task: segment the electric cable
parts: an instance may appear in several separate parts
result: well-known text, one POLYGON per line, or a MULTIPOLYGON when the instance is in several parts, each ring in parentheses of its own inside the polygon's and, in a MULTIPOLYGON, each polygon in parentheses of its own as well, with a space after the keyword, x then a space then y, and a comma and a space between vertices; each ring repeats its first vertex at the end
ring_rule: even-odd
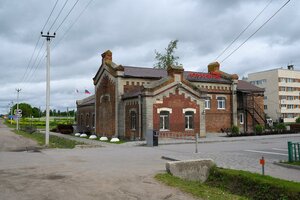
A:
POLYGON ((53 8, 52 9, 52 10, 45 23, 42 29, 42 33, 43 32, 45 27, 47 24, 49 20, 52 15, 53 12, 59 0, 56 0, 56 2, 53 8))
POLYGON ((234 44, 247 29, 253 24, 256 20, 267 8, 271 3, 274 0, 270 0, 266 6, 261 10, 249 24, 243 29, 231 43, 217 56, 215 60, 216 60, 220 57, 234 44))
POLYGON ((65 17, 57 28, 54 32, 57 32, 61 26, 70 14, 78 2, 80 0, 77 0, 72 7, 68 13, 65 17))
POLYGON ((69 0, 66 0, 63 6, 59 12, 57 16, 52 24, 49 29, 48 31, 49 33, 56 22, 64 8, 65 8, 66 5, 69 0))
POLYGON ((59 42, 56 42, 53 48, 54 49, 56 48, 65 37, 67 34, 71 29, 74 25, 79 19, 91 3, 93 0, 90 0, 86 5, 84 8, 79 14, 73 22, 69 27, 58 41, 59 42))
POLYGON ((289 0, 285 3, 267 20, 253 33, 242 43, 228 55, 221 61, 221 63, 225 61, 227 59, 241 47, 251 38, 262 28, 278 13, 279 12, 291 1, 289 0))

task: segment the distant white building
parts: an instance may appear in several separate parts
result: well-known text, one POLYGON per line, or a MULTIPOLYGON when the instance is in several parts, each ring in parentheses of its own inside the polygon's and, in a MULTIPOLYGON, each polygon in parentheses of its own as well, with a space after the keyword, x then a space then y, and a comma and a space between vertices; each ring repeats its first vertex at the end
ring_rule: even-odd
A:
POLYGON ((281 68, 258 72, 249 74, 247 81, 254 85, 265 89, 264 98, 264 108, 266 115, 274 120, 272 121, 295 122, 296 118, 300 116, 300 102, 299 98, 300 94, 300 71, 294 70, 293 65, 289 65, 286 70, 281 68))

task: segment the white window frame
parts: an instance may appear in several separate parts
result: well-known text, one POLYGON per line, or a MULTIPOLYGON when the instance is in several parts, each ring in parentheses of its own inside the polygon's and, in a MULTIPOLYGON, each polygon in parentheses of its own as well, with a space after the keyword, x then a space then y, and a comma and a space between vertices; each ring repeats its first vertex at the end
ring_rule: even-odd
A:
POLYGON ((169 131, 170 123, 170 111, 166 110, 161 110, 159 114, 159 130, 162 131, 169 131), (169 114, 162 114, 162 112, 166 112, 169 114), (161 118, 162 120, 162 128, 161 125, 161 118), (168 121, 165 120, 169 119, 168 120, 168 121), (168 128, 167 126, 168 124, 168 128))
POLYGON ((211 97, 207 97, 205 100, 205 109, 207 110, 211 108, 211 97))
POLYGON ((186 111, 185 114, 185 130, 194 130, 194 118, 195 112, 191 111, 186 111), (192 124, 190 124, 190 119, 192 119, 192 124), (191 113, 193 114, 190 114, 191 113))
POLYGON ((217 109, 221 110, 225 110, 226 108, 226 98, 224 97, 221 96, 217 97, 217 109))

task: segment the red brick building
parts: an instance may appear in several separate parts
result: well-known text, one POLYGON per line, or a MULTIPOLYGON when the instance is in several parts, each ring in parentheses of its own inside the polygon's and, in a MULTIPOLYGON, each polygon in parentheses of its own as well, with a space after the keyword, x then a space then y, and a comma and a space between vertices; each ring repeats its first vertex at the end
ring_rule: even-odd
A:
MULTIPOLYGON (((104 135, 109 137, 116 136, 129 139, 144 139, 152 136, 153 130, 158 130, 161 136, 192 135, 199 133, 201 137, 205 137, 207 132, 219 132, 223 129, 229 128, 233 125, 239 126, 243 132, 247 132, 252 131, 255 124, 264 124, 264 115, 258 115, 254 106, 250 107, 251 102, 255 102, 260 108, 263 107, 263 90, 244 81, 238 81, 237 75, 233 75, 227 74, 219 70, 219 63, 213 63, 208 66, 208 73, 203 73, 184 71, 183 67, 169 67, 168 70, 117 65, 112 60, 112 52, 106 51, 102 56, 102 63, 93 80, 95 87, 94 105, 89 107, 90 111, 85 111, 82 106, 85 104, 78 104, 78 124, 91 124, 91 122, 82 122, 80 116, 87 116, 85 112, 88 112, 95 116, 94 121, 95 133, 100 136, 104 135), (249 106, 246 108, 242 102, 247 102, 249 106)), ((93 120, 90 116, 88 119, 93 120)))

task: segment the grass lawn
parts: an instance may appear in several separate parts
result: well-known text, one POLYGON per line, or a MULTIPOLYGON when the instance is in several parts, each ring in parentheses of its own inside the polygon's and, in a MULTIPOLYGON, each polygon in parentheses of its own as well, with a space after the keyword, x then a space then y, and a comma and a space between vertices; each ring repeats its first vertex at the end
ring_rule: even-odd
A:
POLYGON ((219 200, 223 199, 226 200, 243 200, 248 198, 232 194, 222 189, 215 187, 209 186, 205 184, 201 184, 200 182, 193 181, 189 181, 178 178, 167 173, 163 173, 165 174, 158 174, 154 177, 158 180, 166 184, 167 185, 178 188, 183 191, 187 193, 189 193, 196 197, 204 199, 219 200))
MULTIPOLYGON (((67 148, 71 149, 75 147, 75 146, 79 144, 84 144, 76 141, 70 140, 63 138, 51 135, 49 137, 49 148, 67 148)), ((32 133, 28 133, 23 131, 18 131, 14 130, 15 133, 24 137, 32 139, 38 142, 38 144, 42 146, 45 145, 45 135, 41 133, 37 132, 32 133)))
POLYGON ((294 162, 285 162, 285 164, 296 165, 296 166, 300 166, 300 161, 296 161, 294 162))
POLYGON ((300 200, 300 183, 291 181, 284 180, 276 178, 269 176, 265 176, 255 173, 244 171, 239 170, 225 169, 215 167, 211 169, 209 177, 206 182, 201 184, 200 182, 183 180, 166 173, 156 175, 155 178, 170 186, 176 187, 180 189, 185 192, 189 193, 197 197, 204 199, 248 199, 253 199, 284 200, 300 200))

